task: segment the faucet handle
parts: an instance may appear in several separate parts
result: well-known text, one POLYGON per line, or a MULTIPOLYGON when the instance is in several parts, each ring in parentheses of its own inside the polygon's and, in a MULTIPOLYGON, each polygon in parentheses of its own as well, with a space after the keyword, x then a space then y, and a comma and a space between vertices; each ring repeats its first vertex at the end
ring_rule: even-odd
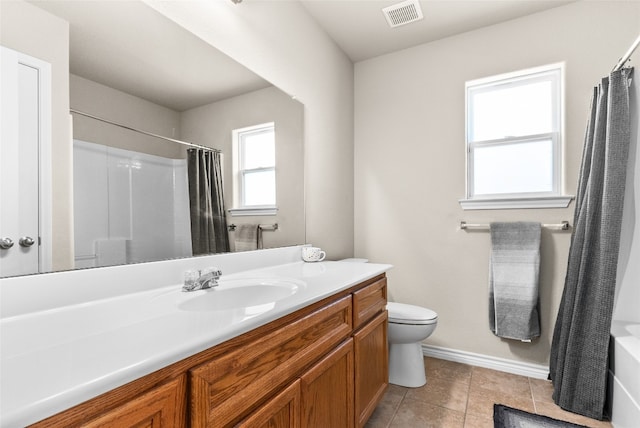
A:
POLYGON ((215 278, 217 279, 222 275, 222 271, 219 268, 215 267, 210 267, 202 270, 201 275, 203 276, 209 274, 215 278))
POLYGON ((201 273, 197 270, 189 270, 184 273, 184 276, 183 291, 191 291, 195 289, 196 285, 196 283, 201 273))

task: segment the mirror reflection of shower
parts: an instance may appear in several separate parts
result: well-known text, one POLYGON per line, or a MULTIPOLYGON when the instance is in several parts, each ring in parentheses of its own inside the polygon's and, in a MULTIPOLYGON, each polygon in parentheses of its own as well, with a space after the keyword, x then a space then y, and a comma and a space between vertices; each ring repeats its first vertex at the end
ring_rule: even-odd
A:
POLYGON ((74 226, 75 268, 98 267, 191 256, 191 242, 186 160, 169 158, 82 141, 74 139, 74 226))

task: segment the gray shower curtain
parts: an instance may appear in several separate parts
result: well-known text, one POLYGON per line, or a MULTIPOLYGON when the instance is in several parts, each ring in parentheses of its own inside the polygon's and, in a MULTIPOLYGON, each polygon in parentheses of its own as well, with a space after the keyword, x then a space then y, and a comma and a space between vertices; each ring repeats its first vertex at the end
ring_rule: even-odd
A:
POLYGON ((188 176, 191 223, 192 247, 193 255, 197 255, 226 252, 230 251, 227 225, 225 212, 223 187, 221 154, 219 152, 201 149, 188 149, 187 154, 188 176))
POLYGON ((606 394, 610 330, 613 308, 627 161, 630 139, 629 96, 629 83, 632 69, 623 69, 613 72, 594 89, 591 113, 586 133, 575 207, 574 224, 564 289, 555 326, 550 359, 550 374, 554 387, 553 400, 564 409, 596 419, 603 419, 606 394))

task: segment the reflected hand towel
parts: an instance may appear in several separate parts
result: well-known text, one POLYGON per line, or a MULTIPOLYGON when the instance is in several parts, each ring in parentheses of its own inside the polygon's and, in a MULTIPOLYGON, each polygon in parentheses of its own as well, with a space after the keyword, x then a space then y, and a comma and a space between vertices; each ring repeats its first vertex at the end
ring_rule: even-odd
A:
POLYGON ((243 251, 249 251, 258 249, 259 225, 255 224, 241 224, 236 227, 234 239, 236 252, 243 251))

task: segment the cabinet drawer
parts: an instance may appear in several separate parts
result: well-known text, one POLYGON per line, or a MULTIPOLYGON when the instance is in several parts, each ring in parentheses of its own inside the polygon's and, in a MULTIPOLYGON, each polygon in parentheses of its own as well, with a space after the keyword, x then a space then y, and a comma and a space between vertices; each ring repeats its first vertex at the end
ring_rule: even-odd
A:
POLYGON ((290 323, 267 334, 247 345, 236 348, 222 356, 190 370, 191 412, 191 424, 194 428, 203 427, 221 427, 228 426, 265 399, 283 385, 290 382, 304 368, 308 366, 321 355, 325 354, 351 334, 352 328, 352 300, 350 295, 290 323))
POLYGON ((185 388, 186 380, 184 375, 176 379, 145 393, 123 405, 114 409, 91 421, 81 425, 87 428, 128 427, 154 427, 177 428, 185 426, 185 388))
POLYGON ((373 283, 353 293, 353 304, 354 328, 358 328, 367 321, 386 309, 387 297, 386 278, 381 278, 373 283))

